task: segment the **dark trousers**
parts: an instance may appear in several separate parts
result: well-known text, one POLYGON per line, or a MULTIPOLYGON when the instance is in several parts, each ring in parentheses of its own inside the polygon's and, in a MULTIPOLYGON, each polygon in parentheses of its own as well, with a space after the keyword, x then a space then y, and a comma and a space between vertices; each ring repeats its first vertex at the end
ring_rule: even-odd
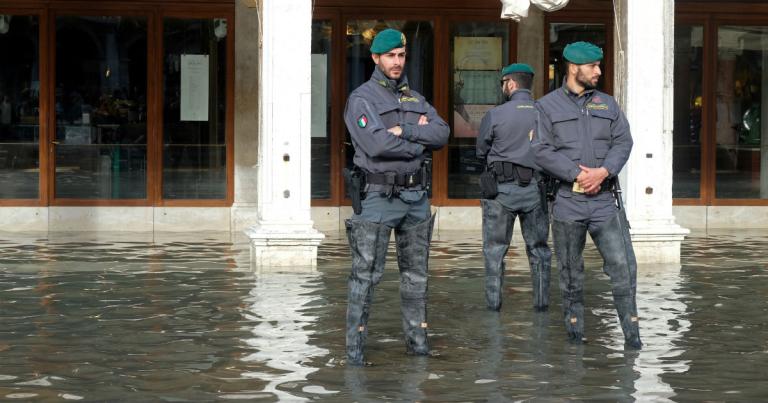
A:
POLYGON ((373 293, 383 274, 390 235, 394 225, 400 280, 401 312, 406 351, 413 354, 428 354, 429 350, 427 339, 427 289, 428 257, 434 219, 429 213, 429 203, 427 197, 409 202, 395 198, 391 199, 371 194, 363 203, 363 212, 346 221, 347 233, 352 255, 352 266, 348 282, 348 297, 346 342, 348 363, 362 366, 365 341, 368 329, 367 325, 373 298, 373 293), (426 211, 426 218, 418 222, 418 218, 424 216, 426 211))
MULTIPOLYGON (((636 302, 636 288, 637 266, 625 214, 613 205, 612 214, 600 217, 594 222, 587 218, 576 221, 563 220, 556 215, 552 225, 553 237, 560 275, 560 288, 562 295, 565 326, 569 336, 573 341, 580 342, 584 339, 584 268, 583 253, 587 233, 589 233, 604 261, 603 270, 610 278, 615 307, 625 336, 625 343, 634 348, 640 348, 641 344, 639 334, 638 316, 636 302)), ((581 207, 593 209, 586 204, 577 205, 573 211, 578 211, 581 207)), ((598 206, 600 211, 606 211, 605 206, 598 206)))
POLYGON ((485 272, 485 293, 487 305, 491 310, 499 310, 502 304, 503 284, 505 268, 504 260, 511 241, 515 218, 520 217, 522 234, 525 242, 527 255, 531 272, 533 295, 533 307, 538 310, 546 310, 549 304, 549 284, 552 253, 547 243, 549 231, 549 224, 546 211, 538 204, 529 210, 511 209, 506 207, 497 200, 483 199, 481 203, 483 212, 483 249, 485 272))

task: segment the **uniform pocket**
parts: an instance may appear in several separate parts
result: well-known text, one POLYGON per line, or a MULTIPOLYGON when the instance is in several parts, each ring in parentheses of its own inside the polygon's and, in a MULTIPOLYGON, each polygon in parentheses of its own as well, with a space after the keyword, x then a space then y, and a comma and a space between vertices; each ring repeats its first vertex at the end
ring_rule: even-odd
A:
POLYGON ((579 141, 578 134, 578 124, 579 114, 572 112, 560 112, 551 114, 551 119, 554 137, 561 143, 567 143, 579 141))
POLYGON ((405 123, 413 124, 417 124, 421 116, 426 114, 427 112, 426 108, 424 104, 420 102, 403 102, 401 105, 404 113, 404 117, 405 123))
POLYGON ((400 123, 400 118, 398 112, 400 108, 398 104, 390 102, 385 102, 381 103, 377 103, 373 106, 375 111, 379 116, 382 122, 386 129, 396 126, 400 123))
POLYGON ((611 138, 611 129, 610 129, 612 122, 616 120, 617 116, 617 112, 609 110, 590 110, 590 115, 591 117, 590 122, 594 140, 600 140, 609 141, 611 138))

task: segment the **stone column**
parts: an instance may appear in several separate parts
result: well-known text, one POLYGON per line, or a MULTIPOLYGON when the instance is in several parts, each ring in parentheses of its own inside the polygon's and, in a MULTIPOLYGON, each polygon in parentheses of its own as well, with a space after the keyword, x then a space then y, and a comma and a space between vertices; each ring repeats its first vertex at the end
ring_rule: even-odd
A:
POLYGON ((258 98, 259 120, 258 124, 259 136, 257 176, 258 196, 258 223, 245 231, 251 240, 251 261, 255 267, 278 266, 316 266, 317 247, 325 235, 314 229, 310 214, 310 146, 311 34, 312 2, 305 0, 260 0, 261 31, 259 60, 260 64, 258 98))
POLYGON ((616 46, 617 74, 616 88, 620 89, 625 111, 630 124, 635 145, 625 170, 624 190, 634 247, 639 263, 660 262, 679 263, 681 242, 689 231, 676 224, 672 211, 673 100, 674 46, 674 0, 662 0, 647 2, 622 0, 620 10, 617 15, 618 25, 616 46))
POLYGON ((231 210, 231 231, 236 232, 243 231, 258 222, 258 148, 259 100, 257 96, 259 85, 259 41, 253 39, 259 37, 259 13, 256 2, 237 1, 235 9, 235 48, 234 129, 235 133, 234 156, 234 200, 231 210))

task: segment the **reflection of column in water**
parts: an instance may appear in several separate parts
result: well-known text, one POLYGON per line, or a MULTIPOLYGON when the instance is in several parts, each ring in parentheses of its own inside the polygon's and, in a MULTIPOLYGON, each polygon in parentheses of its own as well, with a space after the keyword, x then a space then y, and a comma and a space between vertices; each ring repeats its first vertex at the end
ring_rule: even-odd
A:
MULTIPOLYGON (((685 318, 687 307, 676 292, 682 285, 679 265, 644 265, 638 269, 638 306, 641 319, 640 330, 644 346, 640 352, 626 352, 627 364, 633 366, 634 386, 635 392, 632 396, 639 401, 652 399, 656 401, 666 401, 676 395, 671 386, 662 380, 661 375, 667 373, 685 373, 689 368, 687 360, 673 360, 685 352, 675 347, 691 327, 691 323, 685 318)), ((623 349, 623 336, 614 316, 609 319, 613 321, 612 342, 615 349, 623 349)))
MULTIPOLYGON (((267 368, 262 371, 247 372, 242 376, 268 381, 263 391, 272 393, 280 400, 307 400, 277 389, 283 383, 306 381, 309 374, 316 372, 319 368, 310 365, 312 359, 328 355, 328 350, 310 344, 310 337, 316 332, 307 328, 315 324, 318 317, 306 312, 316 300, 322 298, 314 293, 318 285, 319 272, 308 273, 261 273, 256 276, 255 286, 246 301, 249 310, 245 313, 246 318, 257 323, 252 332, 254 337, 244 341, 257 351, 243 358, 244 361, 263 363, 267 368)), ((320 387, 314 387, 315 391, 322 389, 321 393, 336 393, 326 391, 320 387)))

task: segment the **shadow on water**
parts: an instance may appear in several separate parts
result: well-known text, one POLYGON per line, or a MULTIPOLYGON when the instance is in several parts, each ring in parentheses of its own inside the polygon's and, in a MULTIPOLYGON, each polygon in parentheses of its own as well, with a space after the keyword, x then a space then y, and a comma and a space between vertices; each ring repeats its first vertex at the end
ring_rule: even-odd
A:
POLYGON ((768 375, 768 260, 765 256, 768 238, 764 233, 724 232, 692 235, 683 243, 683 266, 641 265, 638 281, 643 351, 625 351, 606 276, 602 273, 597 252, 588 244, 585 330, 590 342, 582 346, 566 342, 554 272, 550 312, 536 314, 531 308, 530 283, 522 241, 517 233, 509 253, 502 312, 488 312, 484 307, 479 234, 443 233, 434 241, 430 263, 429 318, 432 349, 440 355, 430 358, 405 356, 399 313, 398 276, 393 251, 390 247, 386 273, 375 294, 366 353, 373 367, 351 368, 344 365, 344 322, 349 250, 340 234, 328 237, 320 249, 318 270, 286 272, 250 269, 247 240, 228 234, 205 234, 192 236, 139 234, 0 234, 0 400, 37 401, 83 400, 178 401, 242 400, 251 401, 438 401, 589 400, 644 401, 759 400, 764 397, 763 384, 768 375))

